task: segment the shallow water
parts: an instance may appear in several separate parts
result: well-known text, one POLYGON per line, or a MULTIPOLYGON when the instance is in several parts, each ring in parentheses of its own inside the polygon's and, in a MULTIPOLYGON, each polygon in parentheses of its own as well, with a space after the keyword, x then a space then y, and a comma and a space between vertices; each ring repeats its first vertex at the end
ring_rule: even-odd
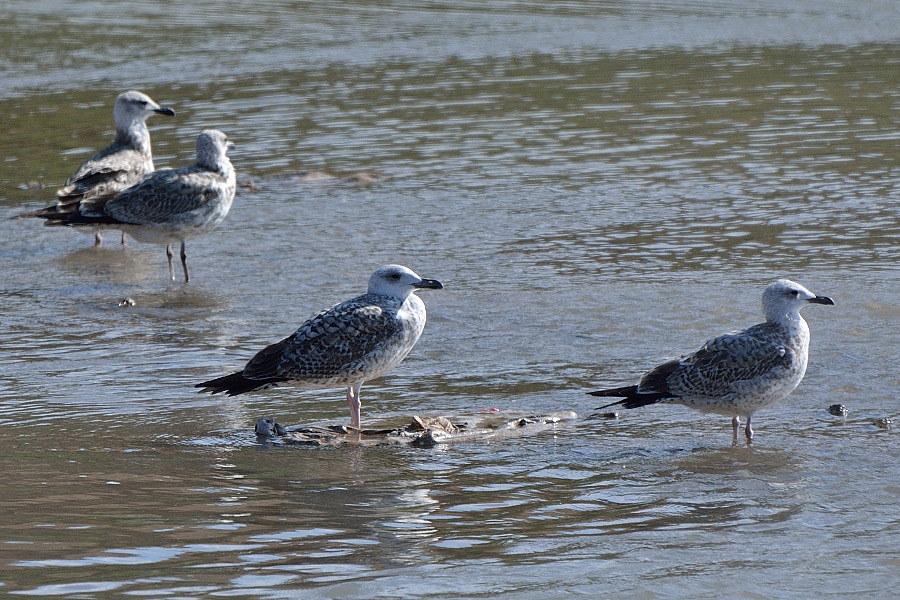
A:
POLYGON ((876 420, 896 417, 900 328, 898 194, 898 6, 892 2, 498 2, 218 3, 214 8, 175 3, 78 3, 49 1, 0 5, 0 255, 4 265, 0 291, 0 592, 52 597, 519 597, 719 598, 893 597, 898 581, 898 438, 876 420), (494 408, 511 415, 575 409, 582 418, 555 431, 498 442, 436 447, 315 449, 257 445, 250 429, 259 415, 286 423, 340 423, 348 419, 341 391, 298 392, 280 388, 232 398, 197 395, 192 384, 240 367, 259 347, 284 337, 315 311, 362 291, 371 270, 395 261, 446 284, 444 291, 423 293, 430 319, 419 345, 395 372, 362 388, 364 424, 401 425, 414 414, 456 416, 494 408), (157 167, 188 164, 200 129, 220 127, 238 144, 231 157, 245 183, 221 229, 187 244, 192 283, 169 283, 162 248, 133 244, 123 250, 112 233, 98 250, 87 236, 6 217, 44 205, 77 165, 110 138, 112 98, 128 87, 141 89, 179 113, 150 120, 157 167), (756 323, 763 285, 785 275, 835 299, 837 306, 808 308, 813 347, 806 379, 787 401, 756 416, 757 442, 732 446, 729 420, 670 406, 623 412, 616 421, 586 419, 598 403, 583 391, 632 381, 657 361, 693 350, 706 338, 756 323), (325 171, 335 179, 308 181, 291 176, 298 170, 325 171), (344 179, 362 170, 378 175, 370 185, 344 179), (847 419, 827 414, 833 402, 848 406, 847 419))

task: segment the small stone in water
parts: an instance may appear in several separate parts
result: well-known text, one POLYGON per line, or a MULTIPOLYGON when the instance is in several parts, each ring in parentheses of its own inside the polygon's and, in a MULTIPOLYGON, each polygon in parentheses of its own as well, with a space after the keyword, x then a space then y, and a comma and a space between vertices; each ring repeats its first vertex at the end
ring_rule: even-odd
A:
POLYGON ((838 416, 846 417, 848 414, 848 409, 844 405, 840 404, 834 404, 828 407, 828 411, 831 415, 838 416))

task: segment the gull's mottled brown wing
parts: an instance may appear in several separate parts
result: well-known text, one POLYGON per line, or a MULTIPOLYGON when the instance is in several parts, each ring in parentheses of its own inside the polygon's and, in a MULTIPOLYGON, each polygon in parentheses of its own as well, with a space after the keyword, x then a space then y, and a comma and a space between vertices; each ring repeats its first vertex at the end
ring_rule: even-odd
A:
POLYGON ((794 358, 793 353, 784 345, 784 336, 779 334, 778 325, 770 323, 763 323, 737 334, 724 335, 710 340, 697 352, 681 359, 664 363, 644 376, 639 386, 640 392, 660 392, 672 397, 723 397, 736 392, 735 385, 769 376, 773 370, 789 368, 794 358))
POLYGON ((64 185, 57 191, 58 205, 70 206, 73 211, 82 199, 104 195, 118 192, 137 183, 152 167, 152 161, 141 152, 131 149, 120 148, 111 152, 104 151, 85 162, 69 177, 64 185))
POLYGON ((104 213, 118 222, 139 225, 152 225, 177 219, 178 215, 185 214, 205 206, 219 197, 221 192, 216 185, 223 178, 217 174, 199 169, 185 168, 176 170, 166 169, 156 171, 137 184, 125 190, 107 202, 103 208, 104 213))
POLYGON ((276 377, 311 381, 340 377, 366 357, 391 341, 394 336, 402 334, 399 322, 365 295, 337 305, 316 315, 303 324, 295 334, 262 350, 247 364, 243 372, 244 377, 251 379, 264 379, 276 377))

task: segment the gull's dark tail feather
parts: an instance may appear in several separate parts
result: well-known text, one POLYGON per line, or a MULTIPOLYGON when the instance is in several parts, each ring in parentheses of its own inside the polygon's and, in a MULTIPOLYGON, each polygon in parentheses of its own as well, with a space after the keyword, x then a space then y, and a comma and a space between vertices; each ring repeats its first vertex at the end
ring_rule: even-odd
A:
POLYGON ((106 215, 96 214, 85 214, 76 210, 57 210, 57 206, 53 205, 39 210, 16 214, 11 218, 40 218, 45 219, 44 225, 49 226, 68 226, 91 225, 114 225, 122 223, 106 215))
POLYGON ((667 395, 656 393, 639 393, 637 384, 623 387, 600 390, 588 392, 589 395, 603 397, 622 397, 623 399, 597 408, 597 410, 620 405, 624 408, 629 409, 637 408, 653 404, 668 397, 667 395))
POLYGON ((61 189, 58 193, 59 198, 57 203, 37 210, 24 212, 13 216, 12 218, 43 218, 47 226, 68 226, 106 224, 121 224, 120 222, 103 212, 104 205, 111 199, 115 197, 116 193, 93 193, 89 195, 78 191, 67 195, 62 193, 76 186, 74 184, 61 189))
POLYGON ((61 215, 68 212, 60 209, 59 205, 52 205, 36 210, 19 213, 10 217, 11 219, 26 218, 61 219, 66 217, 61 216, 61 215))
POLYGON ((18 213, 10 217, 9 216, 10 220, 15 219, 23 218, 40 217, 44 217, 40 213, 45 209, 41 209, 41 210, 18 213))
POLYGON ((71 213, 78 213, 81 208, 81 204, 86 194, 75 192, 69 194, 63 193, 74 189, 75 184, 62 188, 57 193, 58 199, 55 204, 36 210, 16 214, 12 218, 39 218, 60 220, 72 217, 71 213))
POLYGON ((114 225, 123 223, 113 218, 106 215, 94 214, 86 214, 78 211, 64 212, 53 212, 47 210, 43 211, 37 211, 41 214, 27 215, 46 219, 43 225, 52 226, 67 226, 90 225, 114 225))
POLYGON ((243 370, 232 374, 196 384, 195 387, 202 388, 200 392, 210 392, 213 394, 224 392, 231 396, 258 389, 269 387, 288 380, 287 378, 276 377, 264 379, 249 379, 243 376, 243 370))

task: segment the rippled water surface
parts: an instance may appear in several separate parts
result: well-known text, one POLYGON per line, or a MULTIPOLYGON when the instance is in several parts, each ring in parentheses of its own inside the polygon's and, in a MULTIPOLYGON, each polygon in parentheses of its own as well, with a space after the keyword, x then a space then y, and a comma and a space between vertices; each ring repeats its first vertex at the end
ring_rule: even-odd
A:
POLYGON ((0 5, 0 515, 0 593, 46 597, 436 597, 799 598, 894 597, 900 578, 898 443, 892 424, 900 394, 900 232, 897 203, 900 174, 900 9, 895 2, 488 2, 198 3, 35 1, 0 5), (416 414, 462 418, 493 409, 506 416, 574 410, 580 418, 535 435, 425 449, 390 447, 305 448, 257 444, 250 428, 260 415, 286 424, 346 422, 342 390, 299 392, 280 388, 229 398, 197 395, 192 384, 239 368, 256 350, 289 334, 313 312, 361 292, 372 269, 397 261, 446 284, 445 290, 422 293, 430 316, 423 338, 399 369, 362 389, 364 424, 397 426, 416 414), (193 281, 169 283, 162 248, 133 244, 122 250, 113 235, 97 250, 88 236, 9 216, 45 205, 77 165, 111 138, 111 104, 118 91, 139 88, 179 113, 150 120, 157 167, 187 165, 199 130, 217 126, 238 144, 232 156, 242 184, 230 216, 217 231, 187 244, 193 281), (584 391, 632 381, 658 361, 693 350, 706 338, 756 323, 762 287, 783 275, 834 298, 837 306, 807 308, 813 343, 807 377, 790 399, 756 416, 756 443, 732 445, 729 420, 666 405, 621 413, 618 421, 588 419, 597 403, 584 391), (827 413, 836 402, 849 408, 846 419, 827 413))

